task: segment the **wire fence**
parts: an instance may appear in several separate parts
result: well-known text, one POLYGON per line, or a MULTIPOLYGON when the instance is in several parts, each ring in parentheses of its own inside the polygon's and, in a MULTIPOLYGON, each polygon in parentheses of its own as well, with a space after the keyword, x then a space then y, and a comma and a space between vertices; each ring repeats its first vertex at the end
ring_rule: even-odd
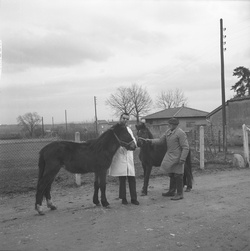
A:
MULTIPOLYGON (((68 140, 75 141, 75 134, 73 133, 69 135, 63 135, 60 137, 41 139, 29 139, 7 140, 0 140, 0 194, 19 193, 37 189, 36 188, 38 173, 38 165, 39 151, 46 145, 53 141, 64 140, 68 140)), ((205 128, 205 164, 214 164, 218 163, 223 164, 228 164, 232 163, 232 153, 238 153, 243 155, 243 146, 229 148, 227 155, 224 154, 221 143, 222 142, 220 130, 216 131, 215 128, 205 128)), ((199 128, 195 128, 187 134, 192 154, 192 161, 193 165, 199 166, 200 159, 199 138, 199 128)), ((62 169, 57 176, 55 182, 57 185, 68 186, 75 186, 75 176, 62 169)), ((136 174, 142 178, 143 173, 139 159, 139 149, 135 149, 134 156, 136 170, 136 174)), ((88 174, 83 176, 83 184, 93 182, 93 174, 88 174)), ((94 134, 88 135, 81 133, 81 141, 96 137, 94 134)), ((157 132, 151 128, 154 135, 158 138, 159 131, 157 132)))
MULTIPOLYGON (((75 133, 69 133, 67 134, 63 134, 58 137, 45 138, 35 139, 22 139, 4 140, 0 140, 0 194, 4 194, 21 192, 25 192, 31 190, 35 190, 37 181, 38 173, 38 167, 39 151, 46 145, 54 141, 64 140, 75 141, 75 133)), ((62 170, 56 178, 56 183, 66 183, 72 185, 74 184, 74 175, 70 174, 63 170, 62 170)), ((85 141, 91 138, 96 138, 96 132, 91 132, 89 133, 82 133, 79 141, 85 141)))

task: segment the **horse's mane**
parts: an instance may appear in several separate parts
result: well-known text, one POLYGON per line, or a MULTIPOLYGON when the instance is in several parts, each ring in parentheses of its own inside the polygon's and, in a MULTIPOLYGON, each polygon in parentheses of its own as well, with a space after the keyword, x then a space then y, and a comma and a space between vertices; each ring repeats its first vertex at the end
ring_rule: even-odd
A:
POLYGON ((110 141, 110 137, 113 129, 113 127, 111 127, 100 135, 100 136, 95 139, 88 140, 86 143, 89 145, 89 149, 94 152, 100 152, 105 150, 105 143, 108 141, 110 141))

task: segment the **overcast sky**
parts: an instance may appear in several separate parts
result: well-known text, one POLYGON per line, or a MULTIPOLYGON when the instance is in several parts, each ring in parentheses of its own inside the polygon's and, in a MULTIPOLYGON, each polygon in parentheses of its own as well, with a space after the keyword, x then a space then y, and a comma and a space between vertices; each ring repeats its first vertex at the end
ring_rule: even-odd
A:
POLYGON ((220 18, 222 18, 226 36, 225 67, 225 78, 226 100, 232 98, 234 93, 231 89, 232 85, 237 82, 237 78, 232 76, 233 70, 239 66, 250 68, 250 1, 165 1, 161 0, 105 1, 35 0, 0 0, 0 39, 2 43, 2 69, 0 83, 0 124, 16 124, 16 118, 28 112, 36 112, 43 117, 45 124, 51 123, 53 117, 56 124, 64 121, 65 110, 67 110, 68 122, 94 121, 95 114, 94 105, 94 96, 97 96, 97 113, 98 119, 117 119, 110 108, 105 105, 105 101, 121 86, 130 86, 135 83, 140 86, 145 87, 153 100, 162 91, 181 89, 188 100, 188 107, 209 112, 221 105, 220 42, 220 18))

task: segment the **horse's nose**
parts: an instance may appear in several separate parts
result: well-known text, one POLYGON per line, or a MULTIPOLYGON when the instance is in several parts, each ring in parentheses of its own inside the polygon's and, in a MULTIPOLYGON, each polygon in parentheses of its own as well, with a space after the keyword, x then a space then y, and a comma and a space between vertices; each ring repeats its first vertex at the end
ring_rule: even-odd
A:
POLYGON ((136 149, 136 145, 134 141, 130 144, 130 146, 131 150, 135 150, 136 149))
POLYGON ((142 146, 142 142, 139 138, 137 141, 137 146, 140 147, 142 146))

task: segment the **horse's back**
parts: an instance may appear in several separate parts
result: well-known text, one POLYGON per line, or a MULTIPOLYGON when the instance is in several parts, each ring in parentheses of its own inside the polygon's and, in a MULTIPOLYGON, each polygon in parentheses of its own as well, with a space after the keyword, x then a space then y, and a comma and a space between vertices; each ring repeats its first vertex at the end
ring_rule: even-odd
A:
POLYGON ((83 143, 79 143, 70 141, 55 141, 48 144, 44 147, 41 150, 39 154, 40 154, 40 158, 44 158, 46 160, 52 160, 58 159, 62 161, 66 159, 67 158, 72 158, 72 156, 79 152, 87 152, 89 147, 89 144, 84 142, 83 143))

